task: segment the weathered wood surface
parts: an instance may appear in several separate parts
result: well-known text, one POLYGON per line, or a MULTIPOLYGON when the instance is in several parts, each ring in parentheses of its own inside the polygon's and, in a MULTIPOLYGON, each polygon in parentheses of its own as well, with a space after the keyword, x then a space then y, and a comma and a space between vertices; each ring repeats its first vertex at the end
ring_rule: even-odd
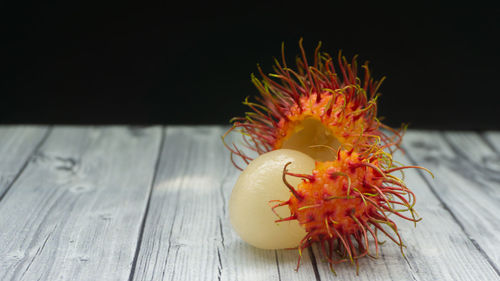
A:
POLYGON ((152 193, 136 266, 134 270, 134 280, 176 280, 180 279, 193 280, 200 278, 211 280, 217 279, 219 263, 218 254, 223 244, 220 233, 221 222, 220 215, 222 211, 223 202, 220 195, 220 184, 224 177, 224 162, 222 152, 214 143, 219 141, 218 130, 205 128, 168 128, 162 149, 161 158, 157 174, 154 181, 152 193))
POLYGON ((44 139, 49 129, 47 127, 23 126, 8 126, 6 127, 0 127, 0 198, 2 198, 7 189, 9 189, 12 183, 24 169, 29 159, 44 139))
POLYGON ((139 254, 133 280, 278 280, 281 274, 282 280, 302 280, 307 277, 314 276, 311 265, 306 256, 304 268, 297 275, 293 270, 296 263, 296 251, 263 251, 249 246, 239 239, 230 226, 226 207, 230 193, 239 173, 232 165, 226 152, 221 144, 220 136, 225 132, 222 128, 212 127, 172 127, 167 129, 157 176, 156 176, 139 254))
POLYGON ((445 133, 433 132, 409 132, 405 139, 405 146, 409 155, 415 162, 432 170, 436 175, 436 180, 430 180, 428 176, 424 175, 433 192, 448 211, 453 214, 453 218, 460 226, 465 233, 469 236, 470 240, 498 273, 500 266, 500 213, 500 171, 498 167, 498 155, 477 133, 467 132, 449 132, 445 133))
POLYGON ((431 169, 437 175, 434 180, 424 172, 413 170, 405 172, 407 185, 417 194, 416 208, 423 219, 415 229, 412 223, 396 220, 407 247, 403 258, 398 246, 389 241, 381 247, 381 256, 377 259, 366 258, 360 261, 359 277, 355 273, 355 267, 349 264, 337 264, 335 277, 317 250, 304 252, 300 269, 296 273, 297 251, 264 251, 248 246, 231 230, 226 205, 239 172, 232 165, 220 139, 226 128, 215 126, 177 126, 131 129, 124 127, 56 127, 51 130, 44 127, 18 127, 0 128, 0 193, 0 240, 0 280, 499 280, 498 259, 500 235, 498 213, 500 206, 500 133, 447 133, 412 131, 407 133, 404 143, 406 155, 397 154, 397 160, 409 164, 416 163, 431 169))
POLYGON ((133 264, 140 227, 153 177, 161 136, 161 127, 132 130, 125 128, 81 128, 59 127, 54 129, 0 203, 0 280, 127 280, 133 264))

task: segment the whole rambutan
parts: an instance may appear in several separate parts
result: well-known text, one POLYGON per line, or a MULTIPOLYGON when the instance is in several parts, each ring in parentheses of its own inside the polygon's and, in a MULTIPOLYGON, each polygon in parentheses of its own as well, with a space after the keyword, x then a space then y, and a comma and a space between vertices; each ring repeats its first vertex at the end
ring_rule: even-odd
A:
POLYGON ((299 252, 314 242, 319 242, 322 253, 327 259, 332 269, 334 264, 348 261, 355 262, 358 266, 358 259, 369 254, 369 234, 373 238, 377 257, 379 241, 376 232, 381 231, 393 241, 400 246, 403 254, 403 244, 396 225, 388 216, 392 214, 415 223, 419 221, 413 208, 415 204, 415 197, 413 192, 406 187, 402 180, 389 173, 408 168, 421 168, 413 166, 394 167, 390 155, 383 153, 366 156, 353 151, 347 151, 338 149, 336 160, 324 162, 316 162, 316 166, 311 175, 291 173, 287 171, 288 162, 283 171, 283 180, 291 192, 291 196, 289 200, 277 203, 272 209, 283 206, 288 205, 291 215, 285 218, 280 218, 276 222, 296 220, 305 228, 307 235, 300 241, 299 252), (286 176, 292 176, 302 178, 302 182, 295 188, 287 182, 286 176), (382 225, 387 225, 395 234, 390 234, 382 225), (410 212, 411 218, 401 213, 406 211, 410 212))

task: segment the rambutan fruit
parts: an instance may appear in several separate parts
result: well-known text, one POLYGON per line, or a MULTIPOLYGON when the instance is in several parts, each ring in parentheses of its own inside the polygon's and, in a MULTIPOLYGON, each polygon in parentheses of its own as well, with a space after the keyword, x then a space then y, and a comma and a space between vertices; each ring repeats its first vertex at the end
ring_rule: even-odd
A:
MULTIPOLYGON (((401 137, 400 132, 382 124, 377 118, 377 107, 378 89, 382 81, 374 81, 366 63, 362 66, 364 74, 362 79, 358 77, 358 68, 356 57, 350 62, 339 52, 337 68, 330 54, 320 52, 320 43, 315 51, 313 64, 309 65, 301 40, 299 43, 302 57, 297 59, 297 71, 290 69, 285 61, 284 46, 282 44, 282 64, 275 59, 274 74, 265 75, 260 67, 258 69, 262 77, 261 81, 252 74, 252 80, 260 93, 257 102, 250 102, 247 98, 243 103, 253 109, 245 117, 232 118, 233 126, 224 137, 233 130, 240 129, 246 147, 260 155, 268 151, 283 148, 298 150, 309 155, 316 160, 321 161, 335 160, 330 151, 341 147, 346 150, 354 149, 357 153, 370 149, 374 144, 391 150, 399 144, 401 137), (385 128, 393 133, 390 137, 380 129, 385 128)), ((248 164, 253 158, 233 143, 231 146, 225 143, 226 147, 231 151, 231 156, 236 155, 240 157, 248 164)))
POLYGON ((413 166, 405 166, 397 167, 392 164, 391 156, 382 152, 368 155, 359 154, 352 149, 348 151, 338 149, 336 160, 324 162, 317 162, 312 174, 302 174, 292 173, 287 170, 288 162, 283 171, 283 180, 291 192, 290 198, 275 205, 273 209, 288 205, 291 215, 287 217, 276 220, 276 222, 296 220, 304 227, 307 233, 300 243, 299 252, 314 242, 319 242, 321 251, 328 261, 332 269, 334 264, 348 261, 355 262, 358 266, 358 259, 369 254, 369 235, 373 238, 375 244, 376 256, 378 256, 379 240, 376 233, 380 231, 401 247, 403 254, 403 244, 395 222, 389 218, 390 213, 415 223, 420 220, 414 211, 415 199, 414 193, 406 187, 402 180, 392 175, 392 172, 410 168, 422 168, 413 166), (287 175, 304 179, 296 188, 288 183, 287 175), (388 226, 395 233, 391 234, 382 225, 388 226), (401 213, 408 211, 410 216, 401 213))
POLYGON ((234 155, 239 156, 249 166, 239 178, 230 200, 231 220, 235 229, 245 241, 260 248, 279 249, 285 246, 298 247, 300 256, 303 249, 317 242, 333 270, 333 264, 349 261, 358 265, 358 259, 370 254, 370 240, 374 240, 376 257, 379 250, 378 231, 382 232, 403 249, 403 244, 395 222, 389 218, 391 214, 416 223, 419 219, 414 211, 415 195, 405 185, 403 181, 390 173, 409 168, 424 168, 413 166, 397 166, 392 159, 392 154, 399 146, 402 136, 401 130, 395 130, 381 123, 377 117, 377 105, 378 91, 381 81, 373 81, 366 62, 363 66, 364 74, 362 79, 357 76, 358 68, 355 57, 350 64, 339 52, 337 68, 329 54, 319 52, 320 45, 316 48, 313 65, 309 66, 301 40, 299 44, 302 56, 297 59, 297 72, 287 66, 282 45, 282 64, 276 60, 275 74, 265 75, 259 67, 262 81, 252 75, 252 80, 260 92, 257 102, 243 102, 253 110, 244 117, 233 118, 233 127, 223 135, 224 145, 231 151, 231 159, 236 167, 242 170, 233 159, 234 155), (245 150, 234 144, 229 145, 224 139, 232 130, 238 130, 242 133, 245 150), (315 165, 304 172, 288 171, 289 165, 304 167, 315 165), (306 232, 301 239, 297 239, 298 230, 297 223, 306 232), (262 211, 266 206, 265 202, 276 203, 270 210, 262 211), (280 155, 291 151, 299 153, 292 157, 280 155), (277 184, 277 171, 281 168, 281 182, 277 184), (271 210, 279 217, 276 221, 270 218, 271 210), (258 157, 249 156, 248 150, 255 152, 258 157), (282 199, 285 189, 290 197, 282 199), (288 209, 288 216, 284 216, 283 209, 288 209), (273 161, 271 157, 277 157, 281 162, 273 161), (283 159, 295 159, 285 163, 283 159), (288 228, 292 222, 296 223, 292 228, 288 228), (306 166, 296 161, 305 161, 306 166), (279 228, 284 222, 288 226, 279 228))

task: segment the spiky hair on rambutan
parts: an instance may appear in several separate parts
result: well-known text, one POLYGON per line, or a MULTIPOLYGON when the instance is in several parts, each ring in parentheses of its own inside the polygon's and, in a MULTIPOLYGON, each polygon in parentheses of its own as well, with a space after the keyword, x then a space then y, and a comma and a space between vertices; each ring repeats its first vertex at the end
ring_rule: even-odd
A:
POLYGON ((388 217, 392 214, 415 223, 420 220, 414 209, 415 195, 402 180, 391 173, 410 168, 428 169, 416 166, 403 166, 392 160, 392 153, 398 149, 403 136, 404 128, 394 129, 381 123, 377 116, 378 90, 383 79, 377 81, 372 78, 367 63, 362 65, 363 78, 358 77, 358 65, 355 57, 350 62, 339 52, 336 66, 333 57, 320 51, 321 42, 314 52, 313 63, 309 65, 301 39, 299 43, 301 56, 297 57, 296 70, 289 68, 285 60, 284 44, 281 49, 282 63, 275 59, 274 74, 265 75, 259 66, 261 81, 252 74, 252 80, 260 93, 255 102, 243 101, 252 109, 245 116, 232 119, 233 125, 223 136, 224 144, 231 153, 231 160, 238 169, 243 170, 235 162, 233 156, 239 156, 247 165, 253 159, 246 151, 233 143, 229 145, 224 139, 230 132, 237 130, 242 134, 243 146, 259 155, 274 150, 285 148, 301 151, 315 159, 315 167, 311 174, 296 174, 287 171, 288 164, 283 167, 283 181, 290 191, 290 198, 285 201, 272 200, 276 205, 271 209, 288 206, 291 216, 277 219, 276 222, 297 220, 307 233, 298 246, 300 257, 303 249, 314 243, 318 243, 332 270, 334 264, 350 261, 358 266, 358 259, 370 255, 369 235, 374 239, 376 256, 378 256, 380 242, 376 232, 382 232, 403 249, 404 245, 395 222, 388 217), (286 181, 288 176, 303 178, 302 182, 295 188, 286 181), (394 234, 389 233, 390 228, 394 234))
MULTIPOLYGON (((377 107, 378 89, 384 78, 377 82, 371 76, 367 62, 360 67, 365 71, 362 79, 358 77, 358 64, 355 56, 350 63, 339 51, 337 67, 329 53, 320 52, 321 41, 315 51, 313 64, 309 65, 301 39, 299 43, 301 56, 296 59, 297 71, 288 67, 285 57, 283 43, 281 49, 282 63, 275 59, 274 74, 265 75, 260 67, 257 68, 263 80, 258 79, 252 74, 251 78, 260 94, 256 102, 250 102, 247 98, 243 103, 252 109, 243 117, 232 118, 233 125, 224 137, 237 128, 242 133, 244 146, 259 154, 281 148, 288 148, 301 151, 320 161, 333 160, 327 150, 341 148, 348 150, 354 148, 355 151, 360 152, 371 149, 375 145, 383 144, 380 148, 397 149, 402 137, 402 130, 395 130, 381 123, 377 117, 377 107), (391 136, 383 132, 381 128, 391 132, 391 136)), ((230 145, 224 142, 230 153, 234 164, 233 156, 238 155, 247 165, 253 158, 234 144, 230 145)), ((235 164, 236 168, 243 169, 235 164)))
POLYGON ((394 166, 391 155, 380 150, 376 153, 365 155, 356 152, 352 149, 348 151, 339 149, 335 161, 317 162, 312 174, 297 174, 288 172, 287 167, 291 162, 285 165, 283 172, 283 181, 292 193, 288 201, 273 200, 276 204, 271 210, 284 206, 289 206, 291 217, 279 218, 276 222, 296 220, 305 228, 307 234, 300 243, 297 269, 299 268, 302 251, 313 243, 318 242, 322 253, 326 258, 333 272, 333 265, 349 261, 355 264, 358 273, 358 259, 366 256, 379 257, 379 239, 376 231, 381 231, 401 248, 401 252, 404 256, 403 249, 404 245, 395 222, 389 218, 390 214, 415 223, 421 220, 414 209, 415 201, 415 195, 405 184, 402 179, 390 174, 396 171, 411 168, 427 169, 415 166, 394 166), (301 183, 295 188, 286 180, 287 175, 304 179, 301 183), (375 245, 375 256, 369 253, 370 246, 369 235, 373 238, 375 245), (382 225, 388 226, 394 233, 389 233, 382 225), (402 214, 409 211, 410 217, 402 214))

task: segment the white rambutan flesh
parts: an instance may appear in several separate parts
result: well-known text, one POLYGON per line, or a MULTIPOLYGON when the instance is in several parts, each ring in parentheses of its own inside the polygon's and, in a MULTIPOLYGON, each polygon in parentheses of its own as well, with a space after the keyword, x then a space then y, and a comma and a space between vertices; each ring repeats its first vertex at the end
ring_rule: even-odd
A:
MULTIPOLYGON (((240 175, 232 192, 229 204, 230 220, 234 229, 243 240, 257 248, 268 249, 280 249, 297 247, 306 234, 304 228, 295 220, 276 223, 276 219, 290 217, 290 212, 288 208, 275 208, 277 215, 273 212, 271 207, 280 201, 287 201, 290 197, 290 191, 283 181, 283 168, 289 162, 288 171, 295 173, 310 174, 315 165, 315 161, 307 155, 298 151, 286 149, 279 149, 261 155, 252 161, 240 175)), ((301 180, 290 176, 289 183, 296 187, 301 180)))

